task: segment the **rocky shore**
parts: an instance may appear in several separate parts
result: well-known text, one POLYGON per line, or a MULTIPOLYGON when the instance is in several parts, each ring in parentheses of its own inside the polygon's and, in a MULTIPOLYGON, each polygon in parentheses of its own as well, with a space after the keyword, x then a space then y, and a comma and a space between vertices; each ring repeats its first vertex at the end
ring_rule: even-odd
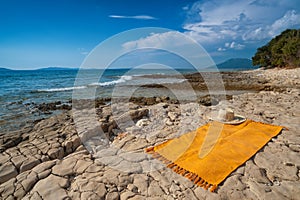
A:
MULTIPOLYGON (((119 199, 123 200, 152 199, 191 199, 300 199, 300 103, 300 68, 297 69, 281 70, 276 69, 239 72, 222 74, 226 91, 245 90, 240 94, 231 93, 226 97, 227 101, 218 99, 217 97, 203 96, 194 101, 179 102, 168 97, 138 98, 132 98, 127 102, 118 101, 110 105, 110 99, 97 100, 95 110, 87 107, 73 108, 62 106, 62 113, 39 121, 23 129, 10 133, 0 134, 0 199, 119 199), (284 130, 249 160, 232 173, 219 187, 216 192, 212 193, 194 185, 191 181, 175 173, 144 153, 144 148, 157 144, 197 128, 207 122, 206 117, 212 110, 217 110, 225 104, 234 108, 234 111, 256 121, 285 126, 284 130), (100 127, 104 131, 101 135, 95 130, 100 127)), ((200 75, 194 74, 185 76, 195 90, 206 90, 200 75)), ((39 108, 46 112, 52 109, 45 104, 39 108)))

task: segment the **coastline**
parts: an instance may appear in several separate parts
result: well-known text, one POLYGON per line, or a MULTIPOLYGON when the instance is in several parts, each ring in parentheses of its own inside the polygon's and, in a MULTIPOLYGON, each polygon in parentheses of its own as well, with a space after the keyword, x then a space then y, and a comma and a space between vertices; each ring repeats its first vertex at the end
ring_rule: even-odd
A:
MULTIPOLYGON (((143 154, 143 148, 159 143, 176 136, 180 127, 184 127, 183 131, 193 130, 207 122, 204 117, 209 111, 218 109, 222 103, 217 97, 213 99, 206 95, 200 96, 197 102, 185 102, 179 105, 176 100, 165 97, 146 98, 140 97, 132 98, 130 103, 125 104, 129 109, 127 115, 131 117, 136 124, 126 129, 126 134, 121 134, 124 130, 119 130, 114 120, 116 118, 121 120, 119 115, 113 117, 108 104, 110 99, 98 99, 97 110, 97 115, 100 125, 112 142, 109 147, 113 148, 96 150, 95 154, 91 155, 82 144, 79 136, 81 132, 75 126, 70 108, 58 115, 37 121, 27 128, 7 134, 0 135, 1 152, 0 157, 0 194, 3 199, 16 198, 32 198, 49 199, 53 197, 77 199, 85 199, 89 197, 93 199, 143 199, 147 198, 180 199, 267 199, 271 198, 284 199, 295 199, 300 190, 299 184, 300 174, 299 154, 300 150, 299 132, 300 68, 296 69, 273 69, 222 73, 223 78, 230 105, 234 107, 236 112, 256 121, 285 126, 290 130, 283 130, 279 136, 271 140, 262 150, 231 174, 221 185, 216 193, 210 193, 194 185, 189 181, 168 169, 162 167, 155 171, 146 172, 149 158, 143 154), (164 122, 161 130, 154 133, 149 133, 152 118, 164 122), (127 168, 127 172, 117 170, 123 167, 127 168), (181 122, 182 117, 187 117, 187 121, 181 122), (200 107, 200 113, 195 109, 196 105, 200 107), (186 112, 182 112, 178 105, 183 107, 186 112), (236 90, 243 92, 235 95, 236 90)), ((206 91, 205 84, 198 74, 190 74, 185 76, 195 90, 206 91)), ((144 88, 150 88, 159 89, 158 85, 145 85, 144 88)), ((169 84, 175 89, 181 89, 179 84, 169 84)), ((43 107, 45 112, 49 112, 52 108, 43 107)))

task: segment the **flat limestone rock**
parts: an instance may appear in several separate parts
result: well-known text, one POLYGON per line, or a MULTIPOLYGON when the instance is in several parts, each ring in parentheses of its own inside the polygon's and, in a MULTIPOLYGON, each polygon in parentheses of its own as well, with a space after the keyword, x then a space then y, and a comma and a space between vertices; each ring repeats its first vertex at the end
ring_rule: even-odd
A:
POLYGON ((6 163, 4 165, 0 166, 0 184, 1 184, 11 179, 12 178, 16 177, 18 174, 18 173, 14 165, 10 162, 6 163))
POLYGON ((69 157, 61 161, 52 168, 52 173, 59 176, 65 176, 70 175, 74 173, 74 167, 76 164, 78 160, 77 159, 73 157, 69 157))
POLYGON ((31 172, 26 178, 26 179, 21 182, 21 183, 23 187, 26 192, 29 192, 30 190, 38 180, 38 178, 35 172, 31 172))
POLYGON ((122 193, 121 194, 120 198, 121 196, 121 200, 126 200, 136 195, 134 194, 136 193, 134 193, 130 191, 126 191, 122 193))
POLYGON ((43 199, 50 199, 63 200, 69 198, 65 189, 64 188, 68 187, 69 183, 68 179, 53 175, 49 175, 47 178, 43 179, 36 183, 32 190, 32 192, 38 192, 43 199))
POLYGON ((165 194, 159 185, 156 181, 152 181, 149 186, 148 191, 148 195, 153 196, 163 196, 165 194))
POLYGON ((141 162, 146 159, 147 159, 147 154, 146 154, 143 152, 136 153, 134 152, 124 152, 124 153, 119 155, 122 157, 126 160, 130 162, 141 162))
POLYGON ((33 157, 29 157, 28 159, 23 162, 20 168, 20 172, 23 172, 31 169, 40 163, 41 162, 37 159, 33 157))
POLYGON ((133 184, 138 188, 138 192, 142 194, 142 195, 146 195, 147 194, 148 184, 149 177, 143 174, 136 174, 132 177, 134 177, 133 184))
POLYGON ((33 168, 32 171, 37 172, 35 173, 40 173, 51 168, 55 165, 57 160, 53 160, 51 161, 47 161, 40 164, 33 168))
POLYGON ((24 161, 26 161, 27 158, 26 157, 22 155, 20 155, 13 157, 11 160, 13 163, 17 168, 21 168, 20 167, 24 161))
POLYGON ((111 192, 107 194, 105 200, 118 200, 120 196, 118 192, 111 192))
POLYGON ((140 164, 138 163, 136 163, 130 162, 126 160, 122 160, 119 164, 115 166, 115 168, 121 171, 128 173, 140 173, 142 172, 142 168, 140 164))

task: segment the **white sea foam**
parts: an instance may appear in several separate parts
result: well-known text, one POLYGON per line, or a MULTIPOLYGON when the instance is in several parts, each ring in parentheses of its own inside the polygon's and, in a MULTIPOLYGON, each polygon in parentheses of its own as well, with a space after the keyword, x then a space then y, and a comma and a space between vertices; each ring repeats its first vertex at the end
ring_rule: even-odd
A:
POLYGON ((125 83, 127 81, 132 80, 132 76, 121 76, 119 79, 111 81, 99 83, 98 82, 96 83, 92 83, 87 86, 108 86, 117 84, 121 83, 125 83))
POLYGON ((108 86, 117 84, 121 83, 125 83, 127 81, 132 80, 132 76, 123 76, 119 79, 112 81, 105 82, 99 83, 93 83, 89 84, 86 86, 79 86, 69 87, 59 88, 41 89, 35 91, 37 92, 59 92, 75 90, 80 89, 85 89, 91 86, 108 86))
POLYGON ((116 80, 99 83, 99 82, 89 84, 85 86, 64 87, 62 88, 54 88, 40 89, 32 92, 57 92, 70 91, 74 90, 85 89, 89 87, 95 87, 100 86, 102 87, 114 85, 124 83, 124 84, 129 81, 132 80, 128 85, 134 85, 153 84, 164 84, 177 83, 181 83, 185 81, 185 79, 167 78, 159 78, 157 79, 145 78, 134 80, 133 79, 134 76, 121 76, 120 78, 116 80))
POLYGON ((69 87, 59 88, 43 89, 37 90, 37 92, 56 92, 65 91, 69 91, 77 89, 84 89, 87 87, 85 86, 77 86, 75 87, 69 87))
POLYGON ((141 74, 131 75, 134 77, 138 77, 149 76, 162 75, 167 75, 164 73, 144 73, 146 74, 141 74))

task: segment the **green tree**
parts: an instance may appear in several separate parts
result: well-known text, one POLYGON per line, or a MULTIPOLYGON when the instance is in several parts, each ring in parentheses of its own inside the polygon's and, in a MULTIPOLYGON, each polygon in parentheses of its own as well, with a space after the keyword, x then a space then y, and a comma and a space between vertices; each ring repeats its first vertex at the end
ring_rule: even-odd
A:
POLYGON ((296 30, 297 29, 287 29, 267 43, 265 46, 258 48, 256 54, 252 58, 253 65, 258 65, 262 67, 266 67, 270 68, 277 67, 300 67, 300 29, 296 30))

